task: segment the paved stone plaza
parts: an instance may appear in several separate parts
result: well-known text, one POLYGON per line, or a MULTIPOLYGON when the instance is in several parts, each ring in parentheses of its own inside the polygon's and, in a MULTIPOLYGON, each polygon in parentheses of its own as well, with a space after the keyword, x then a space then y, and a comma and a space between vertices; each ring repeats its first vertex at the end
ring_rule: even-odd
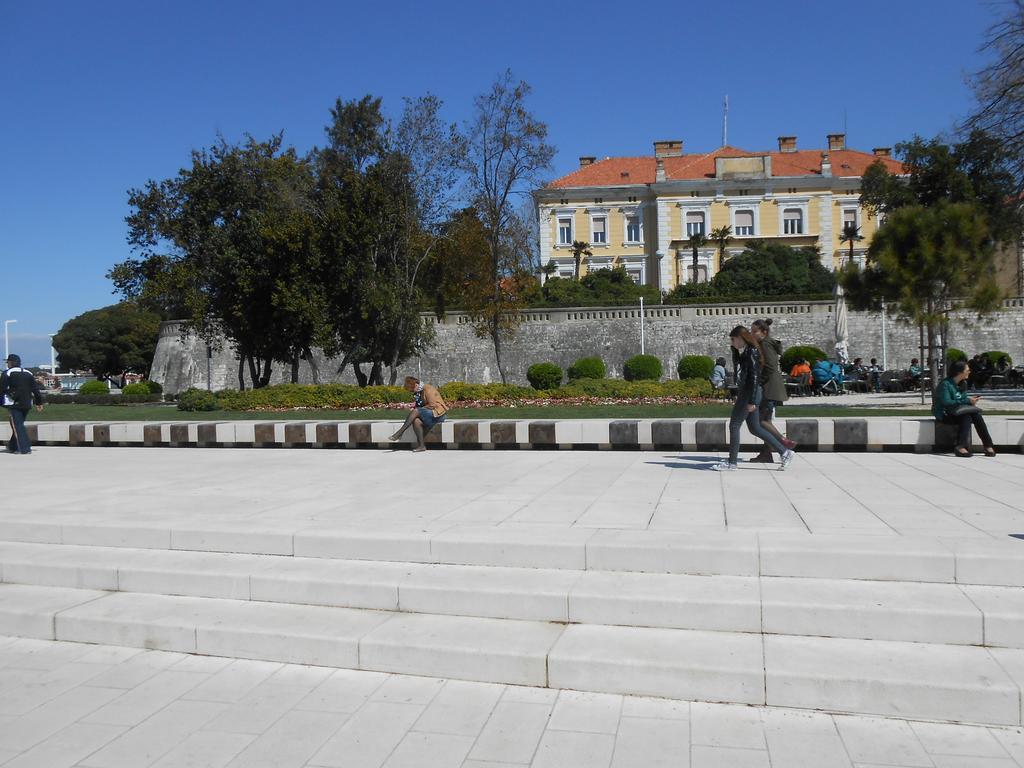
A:
POLYGON ((993 459, 905 453, 806 453, 785 472, 753 464, 726 476, 709 470, 720 454, 619 451, 432 451, 86 448, 41 447, 29 457, 2 456, 8 500, 0 520, 0 766, 250 766, 544 768, 926 766, 1024 766, 1021 695, 1024 673, 1024 543, 1009 535, 1024 532, 1024 454, 1005 454, 993 459))

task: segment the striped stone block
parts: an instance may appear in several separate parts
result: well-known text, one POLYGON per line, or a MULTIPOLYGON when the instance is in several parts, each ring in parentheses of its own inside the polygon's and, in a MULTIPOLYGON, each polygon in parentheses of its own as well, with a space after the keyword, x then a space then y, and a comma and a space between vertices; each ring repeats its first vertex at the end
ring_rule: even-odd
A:
POLYGON ((672 448, 676 448, 682 445, 682 423, 677 420, 656 420, 651 424, 652 434, 652 442, 657 447, 672 448))
POLYGON ((634 420, 622 420, 618 421, 612 421, 609 426, 609 440, 613 447, 637 447, 639 444, 639 438, 638 421, 634 420))
POLYGON ((517 445, 516 436, 516 423, 508 421, 495 421, 490 424, 490 443, 495 446, 508 447, 517 445))
POLYGON ((724 420, 697 420, 695 427, 695 437, 697 450, 721 450, 729 446, 727 424, 724 420))
POLYGON ((348 443, 354 445, 372 445, 371 422, 355 422, 349 424, 348 443))
POLYGON ((336 446, 340 443, 339 434, 338 423, 334 422, 316 423, 316 443, 325 446, 336 446))
POLYGON ((293 422, 285 423, 284 434, 284 445, 292 447, 300 446, 307 447, 311 444, 307 441, 306 428, 306 423, 302 422, 297 423, 293 422))
POLYGON ((96 446, 108 446, 111 444, 110 429, 110 425, 106 424, 98 424, 93 425, 92 436, 92 444, 96 446))
POLYGON ((170 424, 170 439, 169 441, 172 446, 184 446, 188 445, 189 439, 188 428, 188 424, 170 424))
MULTIPOLYGON (((814 419, 795 419, 791 418, 786 421, 787 427, 787 437, 799 443, 801 448, 811 449, 815 449, 819 447, 819 429, 818 420, 814 419)), ((865 445, 866 443, 866 433, 865 435, 865 445)))
POLYGON ((219 444, 217 432, 218 423, 212 422, 210 423, 200 423, 197 428, 197 445, 201 447, 214 447, 219 444))
POLYGON ((277 444, 276 435, 275 423, 260 423, 255 425, 254 430, 254 443, 259 446, 268 446, 277 444))
POLYGON ((69 427, 69 445, 76 446, 84 445, 86 441, 86 428, 84 424, 71 424, 69 427))
POLYGON ((456 422, 453 424, 454 442, 459 446, 473 445, 477 446, 481 443, 480 434, 480 422, 456 422))
POLYGON ((145 446, 159 446, 163 444, 161 433, 161 425, 157 424, 146 424, 143 428, 143 441, 145 446))
POLYGON ((529 443, 535 446, 552 446, 556 445, 556 430, 554 421, 535 421, 529 423, 529 443))
POLYGON ((868 425, 866 419, 854 419, 834 419, 834 446, 835 450, 849 451, 866 450, 868 442, 868 425))

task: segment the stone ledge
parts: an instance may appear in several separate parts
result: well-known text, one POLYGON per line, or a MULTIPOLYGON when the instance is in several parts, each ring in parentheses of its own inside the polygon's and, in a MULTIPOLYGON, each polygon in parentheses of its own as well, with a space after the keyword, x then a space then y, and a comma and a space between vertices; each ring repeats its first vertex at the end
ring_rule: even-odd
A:
MULTIPOLYGON (((401 443, 391 444, 386 438, 401 424, 398 420, 317 422, 288 421, 84 423, 36 422, 29 426, 30 438, 38 445, 66 446, 336 448, 410 449, 414 438, 410 429, 401 443)), ((447 422, 428 433, 426 441, 430 449, 480 449, 657 450, 718 451, 728 449, 728 419, 700 419, 464 420, 447 422)), ((882 416, 867 418, 811 418, 777 419, 778 428, 800 443, 799 451, 860 451, 951 452, 956 429, 925 417, 882 416)), ((986 420, 998 449, 1020 453, 1024 447, 1024 416, 992 416, 986 420)), ((743 429, 743 448, 747 450, 761 445, 743 429)), ((10 439, 10 425, 0 425, 0 440, 10 439)))

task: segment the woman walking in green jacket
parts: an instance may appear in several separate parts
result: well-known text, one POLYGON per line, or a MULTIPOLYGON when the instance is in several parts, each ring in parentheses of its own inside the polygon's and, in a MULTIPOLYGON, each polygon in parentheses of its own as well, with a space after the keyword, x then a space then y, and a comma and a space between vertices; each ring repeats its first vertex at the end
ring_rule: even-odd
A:
MULTIPOLYGON (((779 441, 785 448, 790 450, 796 447, 797 443, 783 436, 773 424, 774 409, 788 399, 785 382, 779 363, 782 352, 782 343, 770 335, 771 319, 758 319, 751 324, 750 333, 760 342, 762 353, 762 364, 760 378, 763 389, 763 395, 759 409, 760 426, 779 441)), ((771 447, 766 442, 758 455, 749 460, 753 462, 774 463, 771 447)))
POLYGON ((968 378, 971 371, 967 362, 959 360, 949 364, 949 376, 939 383, 933 395, 933 414, 937 422, 958 426, 958 435, 954 451, 956 456, 968 458, 973 455, 970 449, 971 441, 971 427, 973 423, 983 444, 985 455, 991 457, 996 455, 992 439, 989 433, 980 409, 976 406, 979 396, 970 396, 960 388, 960 384, 968 378))

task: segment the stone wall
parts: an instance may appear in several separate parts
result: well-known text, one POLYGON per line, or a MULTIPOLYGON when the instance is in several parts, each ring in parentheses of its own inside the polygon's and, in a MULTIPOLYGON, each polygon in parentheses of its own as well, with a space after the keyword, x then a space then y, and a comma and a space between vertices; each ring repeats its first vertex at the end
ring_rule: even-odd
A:
MULTIPOLYGON (((811 344, 833 353, 833 306, 831 302, 774 303, 694 306, 656 306, 645 311, 644 328, 645 351, 662 359, 666 376, 674 376, 676 363, 685 354, 705 354, 714 357, 728 354, 728 332, 737 324, 749 325, 756 318, 773 317, 773 334, 786 345, 811 344)), ((514 337, 504 344, 505 363, 510 382, 526 384, 526 369, 535 362, 551 361, 565 368, 581 356, 598 355, 606 362, 610 376, 620 377, 624 361, 641 350, 641 325, 639 308, 569 308, 529 311, 514 337)), ((434 327, 435 340, 428 352, 403 364, 399 373, 441 383, 450 381, 491 382, 500 380, 491 341, 476 336, 468 315, 450 312, 440 321, 427 314, 423 319, 434 327)), ((968 315, 956 315, 951 323, 949 344, 969 352, 997 349, 1009 352, 1017 363, 1024 361, 1024 299, 1009 299, 1002 311, 980 321, 968 315)), ((181 338, 179 323, 167 322, 162 327, 151 374, 171 394, 192 386, 207 387, 207 356, 205 344, 191 336, 181 338)), ((877 313, 849 312, 850 356, 882 359, 882 319, 877 313)), ((890 320, 886 324, 887 357, 889 368, 905 368, 912 357, 919 357, 917 328, 890 320)), ((209 361, 210 385, 215 389, 237 388, 238 359, 229 348, 214 350, 209 361)), ((355 382, 350 367, 339 375, 336 360, 319 359, 323 381, 355 382)), ((275 384, 289 380, 288 366, 276 365, 272 380, 275 384)), ((299 376, 304 383, 311 381, 309 367, 303 361, 299 376)))

